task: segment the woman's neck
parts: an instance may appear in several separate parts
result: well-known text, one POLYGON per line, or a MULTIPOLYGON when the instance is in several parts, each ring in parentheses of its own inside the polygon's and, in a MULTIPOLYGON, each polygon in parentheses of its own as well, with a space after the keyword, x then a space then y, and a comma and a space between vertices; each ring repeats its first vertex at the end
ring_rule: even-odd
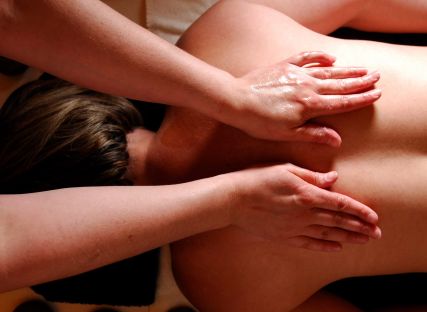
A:
POLYGON ((310 162, 309 167, 314 167, 318 170, 328 170, 330 166, 330 148, 314 144, 306 144, 266 141, 253 138, 234 128, 226 126, 189 110, 172 108, 169 111, 148 152, 147 165, 148 180, 154 184, 176 183, 238 170, 253 166, 269 163, 280 163, 289 162, 296 163, 305 162, 305 158, 310 162), (312 157, 313 153, 325 155, 316 159, 312 157))
POLYGON ((147 178, 147 158, 148 152, 153 142, 155 137, 155 133, 142 128, 137 128, 131 132, 126 135, 127 147, 127 151, 129 155, 129 161, 126 177, 136 185, 145 185, 150 184, 147 178))

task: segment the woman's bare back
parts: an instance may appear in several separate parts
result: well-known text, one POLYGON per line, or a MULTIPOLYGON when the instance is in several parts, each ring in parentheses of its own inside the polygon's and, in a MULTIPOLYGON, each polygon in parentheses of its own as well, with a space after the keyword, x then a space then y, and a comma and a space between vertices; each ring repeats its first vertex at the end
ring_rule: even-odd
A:
POLYGON ((337 56, 339 65, 358 65, 380 70, 382 77, 379 86, 383 91, 383 96, 372 108, 319 120, 338 130, 343 140, 341 148, 337 150, 319 145, 295 143, 278 143, 255 140, 236 130, 213 122, 192 112, 176 109, 171 111, 159 135, 156 155, 163 154, 160 161, 151 165, 158 170, 175 171, 175 181, 221 173, 264 162, 291 162, 310 169, 323 171, 336 169, 341 177, 333 189, 363 202, 375 209, 380 216, 383 239, 361 246, 345 246, 344 252, 329 254, 294 249, 277 242, 265 241, 233 228, 203 234, 175 244, 173 248, 174 268, 178 282, 191 301, 203 311, 287 311, 296 307, 325 285, 335 280, 351 276, 427 271, 427 250, 421 242, 427 235, 427 196, 424 190, 427 183, 427 98, 424 94, 427 83, 427 49, 334 39, 316 34, 304 28, 276 11, 256 5, 241 7, 239 2, 230 1, 217 6, 192 28, 181 41, 181 46, 197 56, 236 75, 240 75, 254 68, 263 66, 304 50, 323 50, 337 56))

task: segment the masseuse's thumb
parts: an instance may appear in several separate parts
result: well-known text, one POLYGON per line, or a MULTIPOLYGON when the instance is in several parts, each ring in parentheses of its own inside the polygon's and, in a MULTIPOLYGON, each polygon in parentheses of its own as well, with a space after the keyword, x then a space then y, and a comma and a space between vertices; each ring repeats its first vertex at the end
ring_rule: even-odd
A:
POLYGON ((294 174, 308 183, 309 183, 321 188, 327 188, 331 186, 337 181, 338 175, 336 171, 332 171, 325 173, 316 172, 296 166, 291 164, 286 165, 288 171, 294 174))
POLYGON ((341 138, 337 132, 333 129, 315 124, 307 123, 303 125, 294 129, 294 134, 291 139, 295 141, 308 142, 316 143, 321 144, 325 144, 334 147, 339 147, 341 144, 341 138))

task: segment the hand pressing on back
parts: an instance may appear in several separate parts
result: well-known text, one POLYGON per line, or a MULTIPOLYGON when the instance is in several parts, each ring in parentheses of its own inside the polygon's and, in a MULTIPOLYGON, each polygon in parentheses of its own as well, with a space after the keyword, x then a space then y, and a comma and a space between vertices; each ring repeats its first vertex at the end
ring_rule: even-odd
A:
POLYGON ((319 173, 308 170, 289 164, 258 168, 254 168, 234 173, 233 196, 230 207, 231 224, 253 234, 270 240, 281 241, 291 246, 319 251, 340 251, 345 243, 363 244, 368 242, 370 238, 377 239, 381 237, 381 231, 377 225, 378 216, 371 208, 347 196, 327 190, 337 179, 337 172, 319 173))
POLYGON ((330 128, 309 121, 314 118, 326 115, 333 115, 360 109, 374 103, 381 95, 381 91, 374 88, 374 84, 379 80, 380 76, 378 72, 368 73, 367 68, 353 67, 331 67, 335 61, 334 57, 322 52, 304 52, 271 66, 255 70, 237 79, 237 85, 233 90, 239 90, 237 98, 220 116, 214 116, 215 118, 240 129, 255 137, 271 140, 290 141, 305 141, 326 144, 337 147, 341 144, 341 139, 338 133, 330 128))

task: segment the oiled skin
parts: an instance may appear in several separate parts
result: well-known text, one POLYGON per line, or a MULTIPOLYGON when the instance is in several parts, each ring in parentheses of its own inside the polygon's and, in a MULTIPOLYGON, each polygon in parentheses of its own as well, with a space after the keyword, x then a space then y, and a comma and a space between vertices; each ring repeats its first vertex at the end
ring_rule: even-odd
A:
POLYGON ((276 11, 255 5, 246 6, 244 11, 239 4, 231 1, 217 6, 198 22, 183 38, 181 46, 198 57, 238 75, 305 50, 323 50, 338 57, 337 65, 358 65, 380 70, 382 78, 378 85, 383 91, 383 95, 373 108, 321 119, 340 133, 344 142, 339 150, 313 144, 269 142, 253 139, 239 131, 217 123, 190 111, 171 109, 152 149, 151 159, 152 179, 160 183, 174 182, 226 172, 265 162, 289 162, 314 170, 338 170, 340 177, 333 189, 363 202, 379 212, 383 238, 363 246, 346 246, 341 253, 321 253, 292 248, 278 242, 264 241, 234 227, 201 235, 173 244, 173 263, 177 280, 186 295, 202 311, 290 311, 302 303, 323 286, 335 280, 351 276, 427 271, 427 247, 423 242, 427 234, 427 116, 427 48, 404 47, 368 42, 333 39, 311 32, 276 11), (168 172, 170 180, 162 180, 163 172, 168 172), (234 18, 239 11, 239 19, 234 18))

